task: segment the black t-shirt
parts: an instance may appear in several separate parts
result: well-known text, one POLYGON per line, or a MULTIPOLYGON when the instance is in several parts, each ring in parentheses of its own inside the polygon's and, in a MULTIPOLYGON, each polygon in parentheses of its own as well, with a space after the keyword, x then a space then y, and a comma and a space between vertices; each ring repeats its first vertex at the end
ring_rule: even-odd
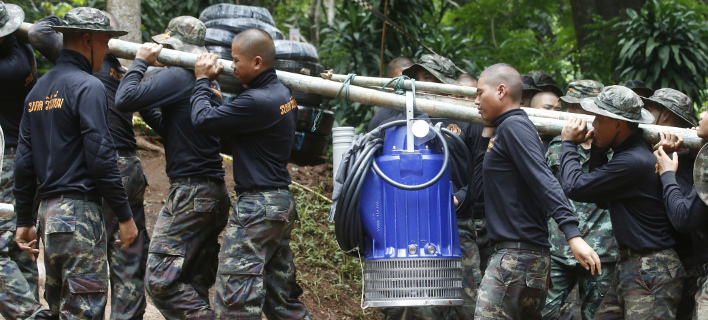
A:
MULTIPOLYGON (((179 67, 169 67, 154 76, 147 81, 141 82, 148 65, 146 61, 137 58, 120 83, 115 100, 117 110, 124 112, 131 112, 140 111, 146 123, 152 127, 163 139, 166 153, 166 173, 171 178, 198 176, 222 179, 224 175, 223 161, 219 153, 220 146, 218 138, 197 132, 190 118, 190 100, 195 81, 194 71, 179 67), (146 111, 160 107, 161 112, 155 111, 149 115, 146 111)), ((214 96, 210 98, 216 103, 221 102, 220 98, 214 96)), ((213 90, 218 90, 218 83, 212 82, 213 90)))
POLYGON ((483 143, 478 144, 475 156, 475 167, 474 180, 480 193, 484 200, 489 238, 492 243, 507 241, 520 241, 550 248, 548 225, 548 215, 552 216, 564 234, 567 240, 579 236, 578 221, 571 209, 558 182, 547 166, 542 150, 542 143, 535 127, 523 109, 513 109, 498 116, 493 121, 497 128, 495 134, 490 138, 482 139, 483 143))
POLYGON ((25 109, 22 118, 16 160, 14 193, 16 198, 17 226, 34 226, 31 216, 36 191, 43 198, 49 198, 68 193, 99 193, 109 207, 113 209, 120 222, 128 221, 132 216, 115 155, 113 141, 106 123, 106 97, 105 88, 99 80, 92 76, 90 62, 82 55, 74 51, 62 50, 55 67, 41 78, 25 100, 25 109))
POLYGON ((132 113, 118 111, 115 106, 115 98, 117 90, 121 80, 126 72, 116 57, 109 54, 105 56, 102 65, 101 71, 94 74, 104 85, 106 89, 107 107, 108 105, 107 120, 109 130, 113 138, 116 149, 127 149, 134 150, 137 146, 133 131, 132 118, 132 113))
POLYGON ((210 99, 213 95, 208 79, 201 79, 197 81, 192 94, 192 120, 198 131, 208 134, 229 136, 232 144, 234 167, 233 173, 236 191, 257 188, 287 188, 291 181, 287 166, 294 137, 298 109, 289 89, 279 81, 273 67, 262 72, 247 84, 248 89, 244 90, 239 96, 224 106, 210 99))
POLYGON ((0 45, 0 97, 2 97, 0 104, 0 125, 3 131, 6 147, 15 147, 17 144, 20 122, 24 108, 24 102, 27 95, 32 89, 37 81, 35 57, 32 48, 28 45, 19 43, 14 35, 12 34, 5 37, 4 41, 0 45))
POLYGON ((575 142, 567 140, 562 142, 562 153, 560 157, 561 184, 568 198, 576 201, 597 203, 600 207, 609 207, 615 237, 619 246, 635 250, 657 250, 675 247, 675 231, 670 222, 663 201, 661 181, 656 173, 656 160, 649 145, 644 140, 640 131, 629 137, 618 146, 613 147, 614 154, 609 162, 598 155, 593 154, 590 159, 597 163, 591 163, 590 172, 586 173, 582 170, 575 142))

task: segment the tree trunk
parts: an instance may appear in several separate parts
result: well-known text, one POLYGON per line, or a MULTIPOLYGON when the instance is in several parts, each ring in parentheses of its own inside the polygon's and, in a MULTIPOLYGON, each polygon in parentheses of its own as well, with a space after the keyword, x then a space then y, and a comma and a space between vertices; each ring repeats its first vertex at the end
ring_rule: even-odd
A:
POLYGON ((317 48, 320 42, 319 40, 320 24, 321 10, 321 6, 322 0, 312 0, 310 10, 310 43, 317 48))
POLYGON ((329 26, 333 25, 335 17, 335 0, 328 0, 327 15, 327 22, 329 26))
MULTIPOLYGON (((106 11, 114 15, 119 23, 121 29, 128 31, 127 35, 120 37, 121 40, 139 43, 142 43, 141 18, 141 0, 106 0, 106 11)), ((125 60, 121 59, 121 63, 126 66, 132 65, 132 60, 125 60)))
POLYGON ((632 9, 639 10, 647 0, 624 0, 620 1, 616 0, 570 0, 572 14, 576 37, 578 44, 578 49, 581 50, 587 43, 587 37, 591 31, 585 28, 585 25, 593 23, 593 15, 600 15, 605 21, 616 17, 626 15, 626 9, 632 9))

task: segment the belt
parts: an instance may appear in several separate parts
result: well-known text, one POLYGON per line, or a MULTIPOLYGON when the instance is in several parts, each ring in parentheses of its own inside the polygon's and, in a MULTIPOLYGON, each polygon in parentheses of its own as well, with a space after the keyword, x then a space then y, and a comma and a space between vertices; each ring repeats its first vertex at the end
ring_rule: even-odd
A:
POLYGON ((4 150, 4 155, 7 156, 11 156, 16 154, 17 147, 6 147, 4 150))
POLYGON ((92 202, 100 204, 102 203, 102 197, 95 193, 90 193, 84 194, 86 193, 71 192, 73 193, 66 193, 57 195, 44 198, 42 199, 51 199, 60 198, 62 199, 67 198, 65 199, 83 200, 88 202, 92 202))
POLYGON ((215 178, 203 176, 190 176, 188 177, 182 177, 170 178, 170 183, 206 183, 211 182, 221 184, 225 183, 223 178, 215 178))
POLYGON ((135 150, 131 149, 116 149, 116 155, 119 157, 137 157, 137 154, 135 150))
POLYGON ((708 275, 708 263, 702 265, 697 268, 700 276, 704 276, 708 275))
POLYGON ((668 249, 669 248, 661 249, 650 249, 634 250, 629 248, 623 247, 625 248, 619 248, 618 252, 620 259, 627 259, 631 257, 632 256, 643 256, 647 255, 664 250, 668 249))
POLYGON ((494 245, 494 249, 495 251, 503 249, 511 249, 526 250, 533 251, 545 254, 550 252, 548 247, 532 244, 524 242, 505 241, 503 242, 499 242, 494 245))

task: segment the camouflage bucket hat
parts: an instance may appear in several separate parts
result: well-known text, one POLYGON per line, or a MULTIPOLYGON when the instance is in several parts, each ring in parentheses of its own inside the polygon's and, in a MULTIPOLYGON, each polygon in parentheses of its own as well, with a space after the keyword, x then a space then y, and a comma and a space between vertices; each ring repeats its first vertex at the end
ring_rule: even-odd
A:
POLYGON ((693 104, 691 99, 683 93, 677 90, 669 88, 663 88, 655 91, 651 97, 647 98, 641 97, 645 104, 657 104, 666 108, 678 116, 692 125, 696 127, 697 123, 693 115, 693 104))
POLYGON ((584 98, 596 97, 600 93, 604 87, 602 83, 592 80, 580 80, 572 82, 568 85, 568 90, 566 95, 560 97, 561 100, 566 103, 580 103, 580 100, 584 98))
POLYGON ((653 89, 646 87, 645 83, 643 81, 639 80, 629 80, 623 85, 628 88, 629 88, 638 94, 638 95, 648 97, 653 95, 654 91, 653 89))
POLYGON ((528 73, 533 79, 537 87, 543 91, 547 91, 552 92, 559 97, 563 95, 562 91, 555 81, 552 76, 544 71, 540 70, 535 70, 528 73))
POLYGON ((128 34, 128 32, 123 30, 115 30, 110 24, 108 17, 100 10, 88 7, 79 7, 71 10, 64 15, 64 25, 60 26, 51 26, 54 30, 65 33, 73 32, 84 33, 107 33, 112 37, 116 37, 128 34))
POLYGON ((16 31, 20 26, 24 20, 25 15, 22 9, 18 5, 12 4, 6 4, 0 0, 0 37, 6 36, 16 31))
POLYGON ((637 123, 652 123, 655 119, 648 111, 643 108, 644 105, 641 99, 635 92, 628 88, 623 86, 614 85, 605 87, 596 98, 585 98, 580 101, 580 104, 583 109, 594 114, 601 115, 620 120, 637 123))
POLYGON ((522 75, 523 91, 532 91, 537 93, 542 91, 542 90, 536 87, 536 84, 532 77, 528 75, 522 75))
POLYGON ((411 78, 415 78, 416 74, 421 68, 426 70, 432 74, 436 78, 444 84, 459 85, 459 83, 455 80, 456 76, 455 64, 450 60, 439 55, 427 54, 420 58, 419 62, 403 70, 403 74, 411 78))
POLYGON ((206 27, 203 22, 196 18, 189 16, 181 16, 172 19, 169 23, 165 33, 151 37, 157 43, 165 45, 169 45, 176 50, 191 53, 199 54, 208 52, 205 46, 205 41, 206 27))

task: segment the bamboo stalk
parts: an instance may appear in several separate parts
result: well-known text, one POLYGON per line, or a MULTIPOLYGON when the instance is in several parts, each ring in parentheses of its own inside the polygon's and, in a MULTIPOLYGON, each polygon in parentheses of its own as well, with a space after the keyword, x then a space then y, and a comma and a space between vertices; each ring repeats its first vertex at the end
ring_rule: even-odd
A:
MULTIPOLYGON (((421 113, 426 113, 434 117, 446 118, 484 125, 491 125, 483 120, 477 109, 467 106, 424 99, 417 99, 416 104, 416 110, 421 113)), ((341 84, 333 81, 281 71, 277 71, 278 77, 283 84, 292 89, 299 90, 336 98, 345 98, 345 89, 340 92, 341 84)), ((369 105, 389 108, 404 111, 406 104, 404 96, 351 85, 349 89, 349 97, 353 101, 369 105)), ((576 116, 589 117, 582 115, 577 115, 554 111, 534 109, 524 109, 529 115, 540 134, 560 134, 566 119, 576 116)), ((699 138, 693 130, 651 125, 640 125, 644 130, 644 138, 653 143, 657 143, 659 139, 659 131, 669 131, 680 135, 684 140, 684 146, 697 150, 703 145, 703 140, 699 138)), ((168 49, 163 49, 158 56, 158 61, 164 64, 190 68, 194 67, 197 55, 168 49)), ((133 60, 141 44, 132 43, 113 39, 109 43, 110 52, 118 57, 133 60)), ((230 76, 233 72, 230 61, 219 59, 224 68, 222 74, 230 76)), ((415 84, 418 89, 420 84, 441 86, 445 91, 455 86, 420 82, 415 84)), ((462 90, 452 94, 458 94, 470 88, 459 86, 462 90)))
MULTIPOLYGON (((432 117, 447 118, 484 125, 491 125, 483 120, 476 108, 453 103, 424 99, 417 99, 416 104, 416 110, 421 113, 426 113, 432 117)), ((289 88, 341 99, 345 98, 345 89, 338 94, 342 84, 333 81, 281 71, 276 72, 281 82, 289 88)), ((404 96, 361 87, 356 85, 352 85, 348 88, 350 100, 369 105, 389 108, 401 111, 405 111, 406 101, 404 96)), ((540 134, 560 134, 566 119, 576 116, 582 116, 546 110, 530 109, 524 109, 529 115, 540 134)), ((680 135, 684 140, 684 146, 694 150, 699 150, 704 142, 693 130, 651 125, 639 125, 644 131, 644 138, 653 143, 659 142, 659 131, 668 131, 680 135)), ((197 55, 164 48, 158 56, 158 61, 166 65, 193 68, 196 62, 197 55)), ((420 82, 415 84, 417 89, 455 95, 470 96, 476 94, 476 88, 469 87, 420 82)), ((117 57, 127 59, 134 59, 141 44, 112 39, 109 43, 110 53, 117 57)), ((355 77, 353 83, 371 86, 384 86, 389 79, 385 79, 366 77, 355 77)), ((223 66, 222 74, 231 76, 233 72, 230 61, 219 59, 223 66)), ((26 37, 27 31, 32 24, 24 23, 18 31, 18 35, 26 37)), ((331 76, 334 80, 339 79, 336 74, 331 76)))
MULTIPOLYGON (((427 91, 437 93, 454 95, 459 96, 467 96, 471 97, 475 96, 477 92, 477 88, 472 87, 451 85, 446 84, 415 81, 416 90, 427 91)), ((383 87, 393 79, 387 78, 381 78, 361 76, 357 76, 352 80, 352 84, 359 86, 366 86, 383 87)), ((347 75, 325 73, 321 73, 321 77, 328 80, 342 83, 347 79, 347 75)), ((407 80, 404 83, 404 89, 411 90, 411 81, 407 80)), ((393 82, 387 86, 393 88, 394 84, 393 82)))

